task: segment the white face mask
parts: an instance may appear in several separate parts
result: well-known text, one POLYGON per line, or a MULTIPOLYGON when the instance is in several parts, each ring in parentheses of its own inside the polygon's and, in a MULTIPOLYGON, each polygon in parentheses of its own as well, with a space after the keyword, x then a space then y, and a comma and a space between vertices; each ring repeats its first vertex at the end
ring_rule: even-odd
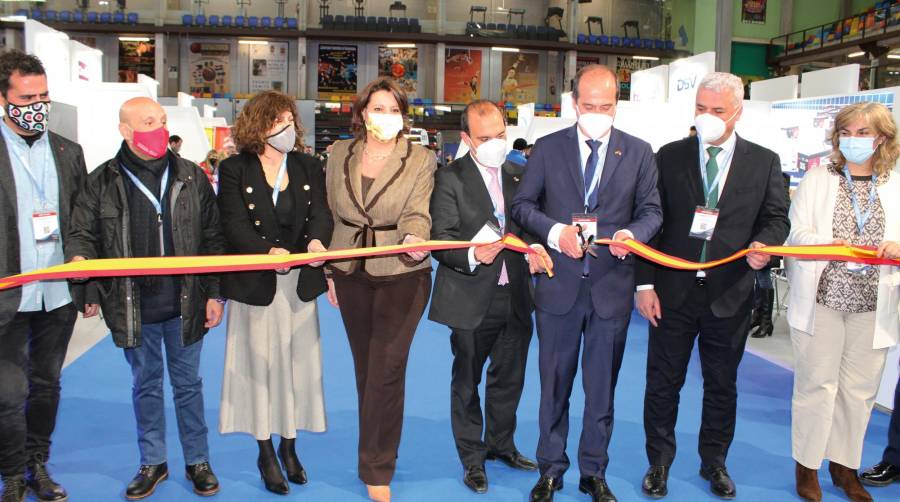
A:
POLYGON ((741 109, 739 107, 730 118, 724 120, 714 115, 707 113, 700 114, 695 117, 695 124, 698 135, 704 144, 709 144, 718 140, 725 134, 727 127, 727 122, 733 119, 741 109))
POLYGON ((290 124, 280 131, 268 137, 267 138, 267 143, 281 153, 287 153, 291 151, 295 148, 296 138, 296 131, 293 124, 290 124))
POLYGON ((578 124, 584 134, 588 136, 590 139, 595 140, 603 136, 609 131, 613 124, 613 117, 604 113, 580 113, 578 117, 578 124))
POLYGON ((506 139, 494 138, 483 143, 473 150, 473 154, 478 162, 486 167, 495 168, 501 167, 506 158, 506 139))
POLYGON ((367 113, 366 129, 371 132, 379 141, 389 141, 395 138, 403 129, 404 125, 402 114, 372 113, 367 113))

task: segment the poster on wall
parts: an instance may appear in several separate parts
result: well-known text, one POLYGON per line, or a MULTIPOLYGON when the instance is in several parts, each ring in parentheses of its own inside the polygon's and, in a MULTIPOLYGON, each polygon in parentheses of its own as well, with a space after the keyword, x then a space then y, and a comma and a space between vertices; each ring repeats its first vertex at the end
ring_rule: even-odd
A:
POLYGON ((329 45, 320 45, 318 61, 318 99, 341 100, 352 98, 357 93, 357 46, 329 45))
POLYGON ((792 181, 796 181, 808 171, 827 164, 832 150, 830 132, 833 128, 836 115, 845 106, 861 102, 878 102, 893 110, 894 106, 894 91, 882 91, 861 94, 820 97, 779 102, 773 103, 771 109, 772 124, 774 125, 777 139, 773 148, 779 156, 782 164, 782 171, 792 176, 792 181))
POLYGON ((226 43, 193 42, 189 48, 189 93, 193 95, 202 94, 219 94, 228 93, 230 89, 230 59, 231 45, 226 43))
POLYGON ((265 44, 255 44, 249 45, 249 54, 250 76, 249 81, 251 93, 272 90, 286 92, 288 51, 288 42, 269 42, 265 44))
POLYGON ((742 0, 742 22, 748 24, 766 24, 766 0, 742 0))
POLYGON ((155 39, 150 39, 146 41, 133 40, 129 41, 119 40, 118 44, 119 48, 118 53, 118 82, 134 83, 137 82, 137 74, 143 74, 155 79, 155 39))
POLYGON ((481 83, 482 51, 478 49, 466 49, 446 48, 445 55, 444 93, 444 101, 450 103, 461 103, 465 104, 481 98, 481 83))
POLYGON ((418 48, 393 48, 385 46, 380 46, 378 50, 378 71, 379 76, 387 76, 393 78, 407 94, 411 98, 416 96, 417 86, 418 54, 418 48))
POLYGON ((651 68, 651 60, 634 59, 628 57, 616 56, 616 72, 619 83, 619 100, 630 100, 631 92, 631 75, 635 72, 651 68))
POLYGON ((528 53, 507 53, 503 52, 501 62, 501 101, 517 104, 535 103, 538 98, 538 73, 539 59, 538 54, 528 53))
POLYGON ((600 64, 600 58, 595 56, 578 56, 576 60, 576 72, 589 65, 596 64, 600 64))

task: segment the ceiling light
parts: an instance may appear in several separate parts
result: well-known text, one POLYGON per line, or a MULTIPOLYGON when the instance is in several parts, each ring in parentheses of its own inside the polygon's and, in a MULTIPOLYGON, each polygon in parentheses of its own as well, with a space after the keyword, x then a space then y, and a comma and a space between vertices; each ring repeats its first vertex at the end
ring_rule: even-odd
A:
POLYGON ((120 41, 144 42, 149 42, 150 38, 148 37, 130 36, 121 36, 117 39, 120 41))
POLYGON ((389 48, 414 48, 417 46, 413 43, 391 43, 386 45, 389 48))
POLYGON ((503 52, 511 52, 515 53, 519 52, 519 48, 495 46, 491 48, 492 51, 503 52))
POLYGON ((650 56, 632 56, 632 59, 639 60, 658 61, 660 57, 650 56))
POLYGON ((27 16, 15 15, 11 15, 9 16, 4 16, 0 17, 0 21, 9 22, 23 22, 27 20, 27 16))
POLYGON ((860 52, 856 52, 848 54, 848 58, 853 58, 861 56, 862 56, 866 53, 863 51, 858 51, 860 52))
POLYGON ((889 54, 887 57, 890 59, 900 59, 900 54, 889 54))
POLYGON ((239 40, 239 44, 246 45, 267 45, 268 43, 267 41, 261 40, 239 40))

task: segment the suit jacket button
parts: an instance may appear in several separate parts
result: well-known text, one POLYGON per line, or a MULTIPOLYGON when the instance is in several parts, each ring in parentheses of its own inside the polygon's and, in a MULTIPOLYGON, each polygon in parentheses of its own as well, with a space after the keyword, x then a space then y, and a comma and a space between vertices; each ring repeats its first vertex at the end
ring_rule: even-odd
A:
POLYGON ((250 210, 254 210, 255 208, 255 204, 252 203, 248 205, 248 209, 250 210))
POLYGON ((251 193, 253 192, 253 188, 248 186, 247 188, 246 186, 246 193, 251 193))
POLYGON ((260 226, 261 224, 262 223, 258 220, 257 219, 254 223, 255 226, 260 226))

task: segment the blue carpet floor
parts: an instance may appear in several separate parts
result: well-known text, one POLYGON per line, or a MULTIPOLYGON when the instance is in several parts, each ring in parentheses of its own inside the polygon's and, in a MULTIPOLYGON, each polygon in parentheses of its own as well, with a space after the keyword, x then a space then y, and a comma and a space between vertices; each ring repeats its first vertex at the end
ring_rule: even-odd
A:
MULTIPOLYGON (((121 351, 107 337, 63 372, 63 395, 52 457, 52 471, 70 492, 72 501, 121 501, 124 486, 136 471, 138 458, 130 396, 130 371, 121 351)), ((394 499, 399 502, 452 501, 525 501, 538 475, 514 471, 494 462, 486 466, 491 488, 487 495, 474 495, 461 483, 461 470, 452 440, 449 417, 449 385, 451 361, 447 328, 423 320, 414 342, 408 367, 406 413, 398 468, 393 486, 394 499)), ((790 410, 792 373, 748 353, 741 365, 736 439, 729 454, 728 466, 738 488, 738 499, 748 501, 798 500, 793 491, 793 462, 790 456, 790 410)), ((351 356, 337 311, 322 300, 319 304, 323 343, 328 433, 299 435, 297 449, 312 481, 306 486, 291 486, 291 496, 313 501, 366 501, 364 486, 356 478, 356 399, 351 356)), ((646 321, 633 317, 623 367, 617 390, 615 431, 611 445, 608 481, 620 501, 642 500, 639 484, 646 467, 642 421, 642 410, 647 339, 646 321)), ((221 326, 206 336, 202 362, 212 463, 223 487, 215 501, 284 500, 264 490, 255 467, 256 445, 251 437, 239 435, 220 436, 217 429, 225 330, 221 326)), ((702 385, 696 354, 681 398, 681 411, 677 428, 680 451, 671 471, 668 501, 713 500, 697 472, 699 460, 696 451, 702 385)), ((533 458, 536 446, 539 390, 536 339, 530 353, 526 386, 519 412, 517 443, 521 450, 533 458)), ((197 500, 185 478, 169 388, 166 384, 170 480, 162 483, 151 501, 197 500)), ((867 434, 863 465, 878 461, 886 439, 888 416, 875 411, 867 434)), ((579 375, 573 396, 569 456, 576 458, 583 402, 579 375)), ((577 491, 577 467, 566 474, 564 490, 555 497, 560 502, 588 500, 577 491)), ((900 485, 871 491, 877 500, 900 500, 900 485)), ((822 482, 826 500, 845 500, 827 480, 823 470, 822 482)))

